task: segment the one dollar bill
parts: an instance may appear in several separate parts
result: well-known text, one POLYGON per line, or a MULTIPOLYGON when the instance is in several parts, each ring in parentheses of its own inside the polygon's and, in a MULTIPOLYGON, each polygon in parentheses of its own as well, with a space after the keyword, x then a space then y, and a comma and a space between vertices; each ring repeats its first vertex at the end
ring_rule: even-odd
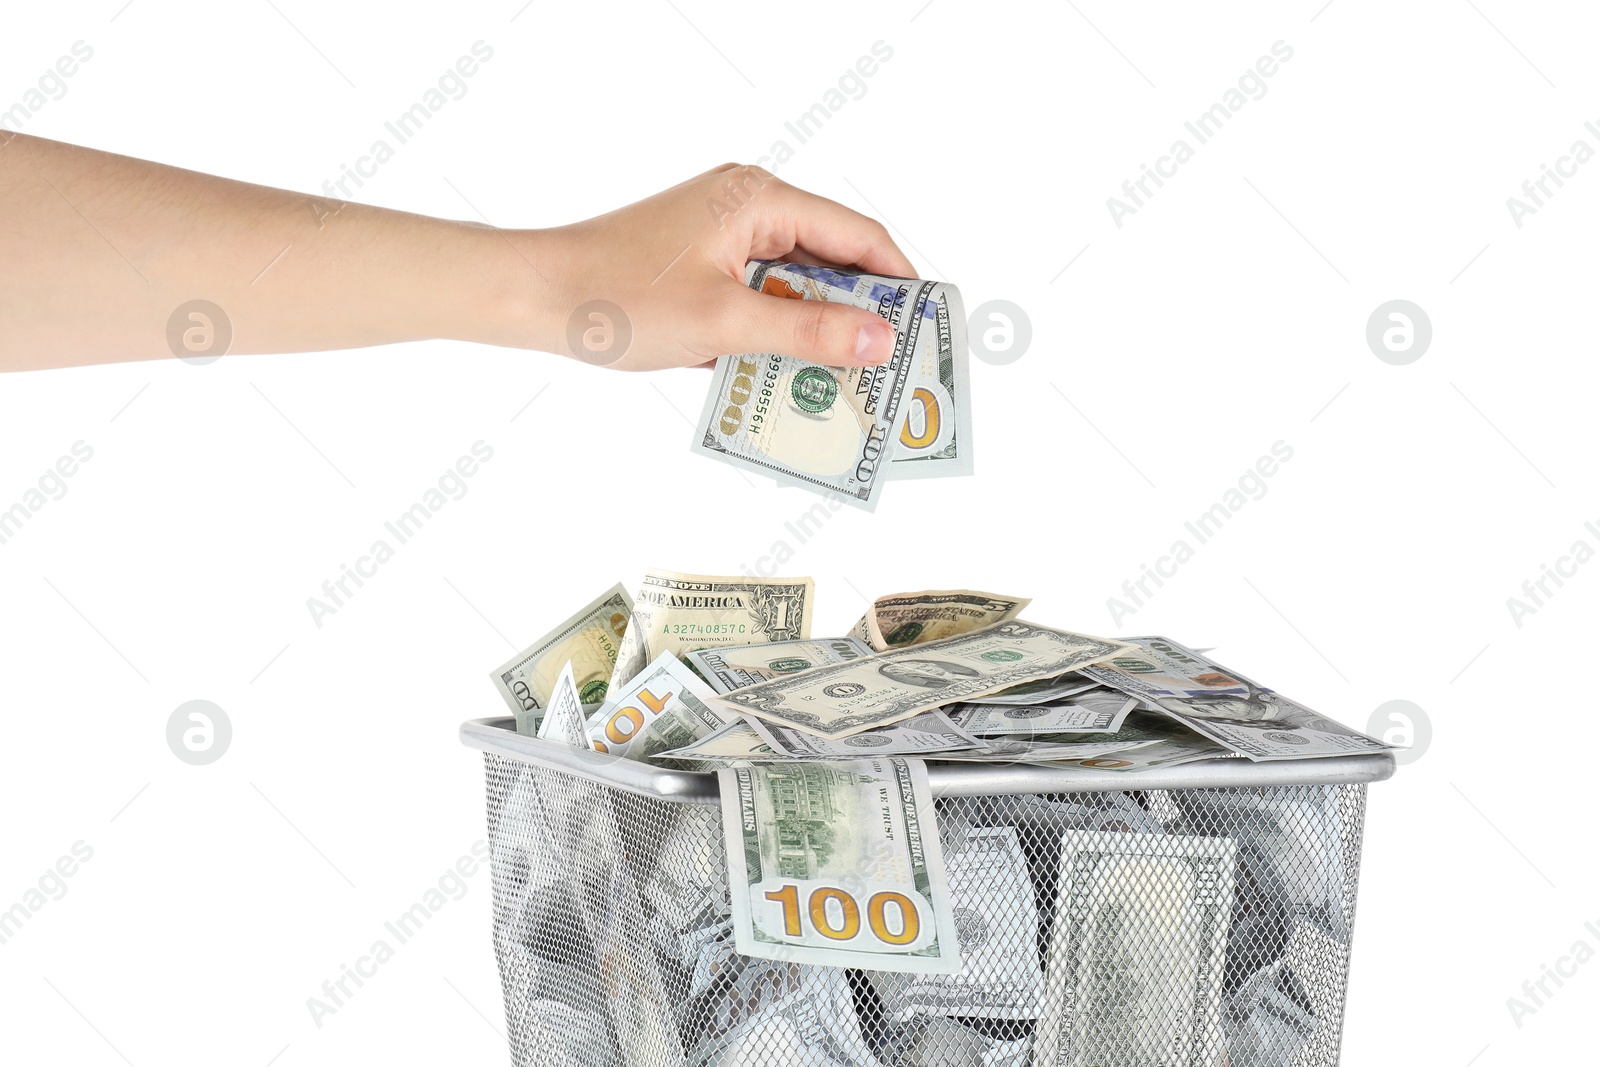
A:
POLYGON ((884 365, 846 368, 825 367, 772 353, 731 354, 719 360, 696 433, 693 451, 871 510, 875 505, 888 467, 903 457, 909 473, 970 473, 970 404, 965 394, 966 343, 964 313, 956 288, 940 282, 873 275, 781 262, 754 262, 746 270, 748 286, 775 297, 847 303, 880 314, 897 332, 891 359, 884 365), (918 419, 907 422, 914 407, 918 419))
POLYGON ((718 770, 728 860, 733 924, 737 949, 747 955, 824 966, 948 974, 961 969, 959 945, 925 766, 919 761, 885 757, 855 761, 767 764, 718 770))
POLYGON ((762 578, 738 576, 708 576, 653 569, 645 573, 637 600, 632 603, 634 622, 644 642, 646 660, 653 660, 666 651, 678 655, 697 649, 807 639, 810 635, 814 584, 811 578, 762 578))
POLYGON ((1014 620, 990 628, 923 645, 912 646, 779 678, 717 697, 721 703, 744 715, 785 724, 828 738, 842 737, 894 723, 934 708, 973 698, 1034 679, 1056 676, 1127 650, 1129 645, 1014 620))

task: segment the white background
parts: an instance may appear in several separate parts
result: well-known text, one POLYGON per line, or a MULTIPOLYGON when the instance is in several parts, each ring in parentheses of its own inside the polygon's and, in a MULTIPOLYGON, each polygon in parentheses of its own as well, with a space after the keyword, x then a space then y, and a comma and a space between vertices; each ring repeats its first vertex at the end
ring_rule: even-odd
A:
POLYGON ((548 356, 437 342, 361 352, 160 362, 0 378, 0 509, 11 506, 80 439, 94 455, 0 552, 0 703, 5 713, 0 909, 17 902, 80 839, 94 855, 0 952, 4 1059, 104 1064, 504 1062, 486 870, 320 1028, 306 1005, 484 835, 480 760, 454 738, 460 720, 504 712, 486 673, 604 588, 654 565, 735 574, 789 541, 789 571, 818 578, 818 634, 842 631, 877 592, 962 585, 1033 595, 1032 619, 1095 632, 1166 632, 1358 728, 1385 700, 1414 700, 1432 720, 1432 747, 1373 790, 1346 1035, 1347 1063, 1507 1064, 1590 1060, 1600 962, 1586 965, 1518 1028, 1505 1003, 1600 921, 1594 886, 1591 671, 1600 566, 1583 567, 1519 626, 1506 604, 1600 519, 1593 479, 1593 255, 1600 163, 1589 164, 1518 228, 1505 203, 1600 118, 1600 79, 1578 5, 1527 10, 1498 0, 1382 5, 1354 0, 1202 9, 893 2, 835 7, 673 0, 609 10, 535 0, 417 6, 109 1, 11 11, 0 44, 0 109, 12 105, 79 39, 95 51, 29 132, 258 182, 318 192, 481 38, 494 58, 356 197, 366 202, 517 227, 555 224, 610 210, 726 160, 757 161, 781 138, 795 151, 780 177, 887 219, 922 272, 958 283, 969 306, 1004 297, 1032 317, 1032 347, 1011 366, 973 365, 978 474, 970 480, 889 484, 876 515, 840 510, 803 545, 784 530, 814 500, 687 454, 707 378, 697 371, 628 377, 548 356), (480 439, 495 455, 429 525, 319 629, 305 604, 480 439), (1294 56, 1142 209, 1115 226, 1105 201, 1156 158, 1279 39, 1294 56), (1294 457, 1134 615, 1113 621, 1106 605, 1279 440, 1294 457), (167 749, 167 717, 197 697, 224 707, 235 735, 221 761, 189 767, 167 749), (1367 316, 1395 297, 1424 307, 1435 335, 1421 360, 1394 367, 1367 349, 1367 316), (880 39, 894 57, 805 145, 784 129, 880 39))

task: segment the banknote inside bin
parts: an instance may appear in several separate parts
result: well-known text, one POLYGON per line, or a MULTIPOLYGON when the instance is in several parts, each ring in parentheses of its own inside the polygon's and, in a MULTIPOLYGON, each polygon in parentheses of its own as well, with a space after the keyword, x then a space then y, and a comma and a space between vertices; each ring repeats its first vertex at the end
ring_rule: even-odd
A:
POLYGON ((814 638, 812 579, 703 576, 651 569, 634 597, 618 584, 492 674, 520 732, 598 759, 716 774, 719 807, 677 803, 648 832, 624 809, 635 799, 576 777, 542 801, 555 853, 531 866, 572 865, 594 833, 620 836, 624 857, 579 863, 574 884, 585 897, 627 903, 558 936, 549 931, 560 902, 530 888, 530 906, 551 910, 518 952, 547 958, 554 976, 573 965, 549 947, 579 936, 585 957, 613 963, 565 976, 549 1062, 596 1064, 1029 1065, 1033 1067, 1249 1067, 1316 1061, 1313 1046, 1336 1048, 1343 992, 1314 961, 1348 949, 1360 811, 1337 786, 1157 789, 1140 785, 1159 769, 1226 760, 1234 767, 1381 753, 1388 747, 1168 637, 1103 638, 1022 619, 1028 599, 959 588, 882 595, 846 633, 814 638), (1084 791, 933 797, 929 764, 1046 766, 1058 775, 1114 775, 1116 785, 1084 791))

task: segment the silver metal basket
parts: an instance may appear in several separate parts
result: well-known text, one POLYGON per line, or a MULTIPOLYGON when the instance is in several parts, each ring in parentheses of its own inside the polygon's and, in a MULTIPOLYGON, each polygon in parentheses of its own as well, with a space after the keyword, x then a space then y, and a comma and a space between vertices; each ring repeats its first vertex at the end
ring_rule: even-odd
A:
POLYGON ((667 770, 518 735, 510 718, 466 722, 460 738, 485 753, 495 936, 513 1065, 680 1067, 759 1065, 835 1067, 1330 1067, 1338 1063, 1367 784, 1391 776, 1395 762, 1386 754, 1265 763, 1227 758, 1127 774, 1032 765, 928 764, 944 851, 954 873, 969 842, 1003 839, 1024 857, 1031 894, 991 884, 952 885, 965 965, 954 976, 904 976, 748 958, 732 950, 725 856, 715 774, 667 770), (1090 975, 1051 965, 1054 926, 1074 920, 1056 914, 1062 835, 1079 829, 1229 840, 1233 894, 1214 954, 1221 967, 1194 974, 1195 946, 1179 944, 1181 925, 1166 921, 1181 890, 1134 866, 1096 891, 1111 921, 1127 969, 1090 975), (1043 1004, 1070 1005, 1072 1024, 1035 1049, 1043 1004))

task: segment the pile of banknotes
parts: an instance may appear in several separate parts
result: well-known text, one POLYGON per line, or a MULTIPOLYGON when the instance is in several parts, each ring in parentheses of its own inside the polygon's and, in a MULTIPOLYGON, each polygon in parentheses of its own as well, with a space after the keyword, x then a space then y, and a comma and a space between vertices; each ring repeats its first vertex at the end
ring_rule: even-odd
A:
POLYGON ((693 451, 868 510, 875 508, 883 480, 972 474, 971 408, 965 314, 957 288, 946 283, 874 275, 770 260, 748 264, 745 280, 751 288, 776 297, 847 303, 877 313, 896 329, 896 343, 888 363, 874 367, 832 368, 770 353, 729 355, 719 361, 693 444, 693 451))
MULTIPOLYGON (((1021 620, 1028 599, 971 590, 937 590, 880 596, 847 634, 811 637, 814 584, 809 578, 716 577, 650 570, 634 598, 617 585, 491 675, 522 732, 587 753, 718 775, 722 826, 715 840, 706 809, 687 805, 664 834, 629 848, 658 858, 639 884, 610 882, 605 893, 639 899, 653 918, 618 951, 656 942, 655 962, 677 960, 687 991, 749 1006, 749 1018, 703 1031, 660 980, 612 1013, 628 1041, 673 1064, 769 1062, 774 1034, 799 1035, 795 1063, 881 1065, 1285 1064, 1317 1034, 1330 983, 1317 961, 1349 944, 1348 828, 1335 791, 1142 790, 1138 778, 1152 769, 1217 758, 1274 761, 1379 752, 1388 748, 1166 637, 1107 639, 1021 620), (1127 787, 933 800, 928 762, 1035 764, 1073 775, 1127 775, 1127 787), (857 1018, 866 1000, 874 1027, 857 1018)), ((579 781, 557 802, 599 820, 610 807, 602 789, 579 781)))

